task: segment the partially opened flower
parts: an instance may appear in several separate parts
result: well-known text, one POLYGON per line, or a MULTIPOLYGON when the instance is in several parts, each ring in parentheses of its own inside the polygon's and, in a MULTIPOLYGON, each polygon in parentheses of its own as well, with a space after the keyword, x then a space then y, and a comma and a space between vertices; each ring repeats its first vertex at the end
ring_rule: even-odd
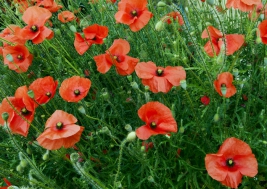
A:
POLYGON ((46 27, 45 24, 52 15, 53 14, 49 11, 47 9, 35 6, 32 6, 27 9, 24 13, 22 17, 22 20, 28 25, 22 29, 20 33, 22 37, 28 40, 32 40, 33 43, 36 44, 42 43, 45 39, 49 39, 53 38, 54 34, 52 30, 46 27))
POLYGON ((46 103, 51 99, 53 98, 56 92, 57 87, 58 83, 57 81, 53 81, 55 80, 50 76, 46 76, 48 77, 40 78, 36 79, 28 88, 34 92, 34 98, 38 104, 42 104, 46 103))
POLYGON ((89 90, 91 86, 91 82, 89 79, 80 77, 81 76, 73 76, 73 77, 66 79, 63 81, 59 89, 60 96, 65 100, 69 102, 77 102, 81 100, 87 95, 89 90))
MULTIPOLYGON (((20 87, 16 90, 15 97, 10 97, 4 98, 1 105, 0 106, 0 115, 2 115, 5 111, 9 116, 7 122, 10 129, 12 133, 19 134, 26 137, 28 135, 28 131, 31 123, 34 118, 35 108, 35 104, 33 100, 27 95, 28 90, 26 86, 21 86, 23 87, 20 87)), ((4 126, 5 119, 4 121, 2 117, 0 117, 0 124, 4 126)))
POLYGON ((118 11, 115 15, 116 22, 118 23, 122 23, 128 25, 132 31, 136 32, 140 30, 147 25, 150 19, 153 15, 152 13, 148 11, 147 6, 147 0, 138 1, 136 0, 121 0, 118 4, 118 11))
POLYGON ((74 14, 72 12, 68 11, 62 11, 62 12, 58 14, 58 18, 62 23, 66 23, 71 21, 75 19, 76 18, 74 14))
POLYGON ((29 66, 32 64, 33 56, 34 55, 30 54, 26 46, 22 45, 18 45, 14 46, 6 46, 6 47, 2 49, 4 60, 4 64, 7 65, 8 65, 9 69, 16 71, 18 73, 26 72, 27 71, 29 66))
POLYGON ((129 43, 125 40, 121 39, 115 39, 111 47, 107 50, 105 54, 97 55, 99 56, 94 56, 94 60, 95 60, 97 66, 97 70, 102 73, 106 73, 111 67, 113 64, 116 68, 117 72, 121 75, 129 75, 133 73, 136 65, 139 61, 139 59, 128 56, 126 55, 130 52, 130 47, 129 43))
POLYGON ((267 20, 263 20, 259 25, 258 28, 260 32, 260 37, 263 44, 267 44, 267 20))
POLYGON ((237 9, 238 9, 244 12, 252 11, 256 6, 257 5, 261 3, 261 0, 227 0, 226 7, 227 8, 232 8, 230 7, 237 9))
POLYGON ((75 35, 75 37, 74 46, 77 52, 81 55, 85 53, 91 46, 93 44, 103 44, 103 39, 107 37, 108 33, 108 27, 99 25, 97 24, 93 24, 93 25, 86 27, 88 28, 83 29, 84 37, 84 39, 81 34, 76 32, 75 35))
POLYGON ((26 41, 25 39, 21 38, 21 36, 17 35, 16 34, 20 32, 21 28, 19 26, 15 25, 8 25, 0 34, 0 38, 4 39, 6 41, 3 41, 3 46, 6 47, 4 46, 9 46, 10 44, 11 43, 16 44, 24 45, 26 41), (9 43, 6 42, 11 42, 9 43))
POLYGON ((166 15, 167 16, 172 18, 170 20, 170 18, 165 21, 169 24, 173 23, 172 22, 172 20, 178 20, 176 21, 180 24, 178 25, 183 25, 184 23, 184 22, 183 18, 179 12, 171 12, 166 15))
POLYGON ((186 73, 183 67, 179 66, 174 67, 168 66, 165 68, 161 67, 157 67, 153 62, 150 61, 146 63, 142 62, 136 65, 135 70, 136 73, 138 77, 142 79, 142 81, 143 85, 147 85, 152 92, 156 93, 161 92, 165 93, 169 92, 172 87, 175 86, 179 86, 181 80, 185 80, 186 78, 186 73))
POLYGON ((142 121, 143 120, 146 124, 136 129, 136 134, 139 139, 143 140, 147 140, 150 136, 154 135, 163 134, 167 134, 171 132, 177 132, 177 124, 175 120, 172 115, 172 113, 170 109, 164 105, 158 102, 149 102, 144 105, 138 110, 138 115, 142 121))
POLYGON ((56 150, 62 148, 60 147, 69 148, 73 146, 78 142, 79 142, 81 135, 84 129, 84 127, 74 124, 78 121, 77 120, 72 114, 68 114, 68 113, 61 110, 56 110, 47 121, 45 125, 45 130, 37 139, 38 143, 43 147, 46 149, 51 150, 56 150))
POLYGON ((61 10, 62 6, 57 4, 55 0, 33 0, 31 1, 35 3, 35 7, 36 6, 42 7, 48 10, 52 13, 57 12, 60 8, 61 10))
POLYGON ((214 81, 214 85, 215 89, 220 95, 225 97, 228 98, 232 96, 236 93, 236 89, 234 85, 232 84, 233 80, 233 75, 231 73, 227 72, 222 72, 224 73, 219 74, 217 78, 218 79, 214 81))
POLYGON ((226 50, 226 55, 231 55, 236 51, 240 49, 244 42, 244 35, 236 34, 229 34, 225 35, 225 38, 226 44, 224 45, 223 36, 222 32, 212 26, 208 26, 207 29, 204 30, 201 37, 204 39, 205 38, 209 38, 209 41, 205 44, 204 49, 209 56, 212 57, 219 54, 223 45, 225 46, 226 50))
POLYGON ((256 159, 249 145, 246 143, 236 138, 232 137, 225 140, 217 153, 218 154, 207 154, 205 158, 205 164, 208 174, 214 179, 220 182, 224 185, 231 188, 238 188, 238 186, 242 181, 242 175, 253 177, 258 173, 258 164, 256 159))
POLYGON ((207 96, 205 95, 200 98, 200 99, 202 103, 202 104, 206 106, 209 105, 210 101, 210 98, 207 96))

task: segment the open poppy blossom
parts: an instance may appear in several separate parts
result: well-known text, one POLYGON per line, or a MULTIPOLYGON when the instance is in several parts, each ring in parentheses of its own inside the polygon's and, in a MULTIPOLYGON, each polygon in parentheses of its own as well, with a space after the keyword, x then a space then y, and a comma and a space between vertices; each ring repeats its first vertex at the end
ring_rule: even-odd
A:
POLYGON ((47 121, 45 125, 45 131, 36 139, 40 145, 46 149, 51 150, 56 150, 62 148, 60 147, 69 148, 73 146, 78 142, 79 142, 81 135, 84 129, 84 127, 74 124, 78 121, 77 120, 72 114, 68 114, 68 113, 61 110, 56 110, 47 121))
POLYGON ((82 55, 94 44, 103 44, 103 39, 107 37, 108 33, 108 27, 99 25, 97 24, 93 24, 93 25, 86 27, 88 28, 83 29, 84 37, 84 39, 81 34, 76 32, 75 35, 74 47, 79 54, 82 55))
MULTIPOLYGON (((179 12, 171 12, 166 15, 166 16, 170 17, 174 20, 178 20, 176 21, 180 24, 178 25, 183 25, 184 23, 184 22, 183 18, 179 12)), ((173 23, 172 22, 172 21, 170 18, 165 21, 169 24, 173 23)))
POLYGON ((263 20, 259 25, 258 28, 260 32, 260 37, 263 44, 267 44, 267 20, 263 20))
POLYGON ((18 33, 19 33, 21 29, 19 26, 15 25, 8 25, 7 28, 4 29, 0 34, 0 38, 4 39, 3 44, 4 47, 7 46, 11 45, 6 42, 5 41, 11 42, 9 43, 24 45, 26 41, 26 40, 15 34, 18 33))
POLYGON ((233 75, 231 73, 227 72, 222 72, 224 73, 219 74, 217 78, 218 79, 214 81, 214 85, 215 89, 219 94, 220 96, 224 96, 224 97, 228 98, 232 96, 236 93, 236 89, 234 85, 232 84, 233 80, 233 75))
MULTIPOLYGON (((204 39, 205 38, 210 38, 210 40, 205 44, 204 49, 209 56, 212 57, 219 54, 224 43, 223 40, 223 36, 222 32, 212 26, 208 26, 207 29, 204 30, 201 37, 204 39)), ((225 35, 226 46, 225 44, 226 51, 226 55, 231 55, 236 51, 240 49, 244 42, 244 35, 236 34, 227 34, 228 35, 225 35)))
POLYGON ((236 138, 232 137, 225 140, 221 146, 217 154, 207 154, 205 158, 205 166, 209 175, 214 179, 220 182, 224 185, 231 188, 238 188, 238 186, 242 181, 242 175, 253 177, 258 173, 258 164, 254 154, 253 154, 251 149, 249 145, 241 140, 236 138))
POLYGON ((99 56, 94 56, 94 60, 95 60, 97 66, 97 70, 101 73, 106 73, 111 67, 113 64, 116 68, 117 72, 121 75, 129 75, 133 73, 136 65, 139 61, 139 59, 128 56, 126 55, 130 52, 130 47, 129 43, 125 40, 121 39, 115 39, 111 47, 107 50, 105 54, 97 55, 99 56))
POLYGON ((53 31, 45 26, 45 24, 52 15, 53 14, 49 11, 47 9, 35 6, 32 6, 27 9, 24 13, 22 17, 22 20, 28 25, 21 30, 20 35, 24 38, 28 40, 32 40, 33 43, 36 44, 42 43, 45 39, 52 39, 54 35, 53 31))
POLYGON ((62 12, 58 14, 58 18, 62 23, 66 23, 71 21, 75 19, 76 18, 74 14, 72 12, 68 11, 62 11, 62 12))
POLYGON ((59 89, 59 93, 61 97, 65 100, 69 102, 77 102, 84 98, 88 93, 89 90, 91 86, 91 82, 90 80, 86 78, 82 78, 79 76, 73 76, 73 77, 66 79, 63 81, 59 89))
POLYGON ((30 54, 26 46, 22 45, 18 45, 14 46, 6 46, 6 47, 2 49, 4 60, 4 64, 7 65, 8 65, 9 69, 16 71, 18 73, 26 72, 27 71, 29 66, 32 64, 33 56, 34 55, 30 54), (9 59, 11 58, 12 60, 9 59))
POLYGON ((232 7, 233 8, 238 9, 244 12, 252 11, 256 5, 260 4, 261 2, 261 0, 227 0, 226 7, 227 9, 228 7, 228 9, 232 7))
POLYGON ((116 22, 118 23, 122 23, 128 25, 132 31, 136 32, 140 30, 147 25, 150 19, 153 15, 147 8, 147 0, 138 1, 136 0, 121 0, 118 4, 118 11, 115 15, 116 22))
POLYGON ((143 85, 147 85, 152 92, 156 93, 161 92, 166 93, 170 91, 173 86, 179 86, 181 80, 185 80, 186 78, 186 73, 183 67, 179 66, 174 67, 168 66, 165 68, 161 67, 157 67, 153 62, 149 61, 148 63, 142 62, 136 65, 135 70, 136 73, 138 77, 142 79, 142 81, 143 85))
POLYGON ((34 2, 36 7, 37 6, 42 7, 48 10, 52 13, 57 12, 60 8, 61 10, 62 6, 57 4, 55 0, 32 0, 33 4, 34 2))
POLYGON ((48 102, 49 100, 53 98, 56 92, 57 87, 58 83, 57 81, 53 81, 55 80, 50 76, 46 76, 48 77, 40 78, 36 79, 28 88, 34 92, 34 98, 38 104, 44 104, 48 102))
POLYGON ((143 140, 147 140, 150 136, 154 135, 163 134, 167 134, 171 132, 177 132, 177 124, 175 120, 172 115, 172 113, 170 109, 164 105, 158 102, 149 102, 144 105, 138 110, 138 115, 142 121, 143 120, 146 124, 136 129, 136 134, 139 139, 143 140))
MULTIPOLYGON (((0 106, 0 115, 2 115, 5 111, 9 116, 7 122, 12 133, 19 134, 25 137, 27 136, 30 125, 34 117, 35 110, 35 106, 34 102, 27 94, 28 90, 26 86, 22 86, 17 89, 15 93, 15 97, 10 97, 4 98, 1 105, 0 106)), ((0 124, 4 126, 4 121, 2 117, 0 117, 0 124)))

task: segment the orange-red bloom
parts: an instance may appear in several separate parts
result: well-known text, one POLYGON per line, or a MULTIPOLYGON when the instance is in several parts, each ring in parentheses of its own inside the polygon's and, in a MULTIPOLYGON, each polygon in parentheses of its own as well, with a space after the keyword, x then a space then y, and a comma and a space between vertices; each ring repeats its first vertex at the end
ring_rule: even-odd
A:
POLYGON ((4 64, 8 65, 9 69, 16 71, 18 73, 26 72, 27 71, 29 66, 32 64, 33 56, 34 55, 30 54, 26 46, 22 45, 17 45, 15 46, 6 46, 6 47, 2 49, 4 60, 4 64), (11 57, 12 59, 11 61, 10 59, 11 57), (9 55, 9 58, 8 57, 9 55))
POLYGON ((72 12, 68 11, 64 11, 58 14, 58 18, 62 23, 66 23, 71 21, 75 19, 76 18, 74 14, 72 12))
MULTIPOLYGON (((207 54, 211 57, 220 53, 223 44, 224 44, 223 40, 223 36, 222 32, 212 26, 208 26, 207 29, 204 30, 201 37, 204 38, 209 38, 210 40, 205 44, 204 48, 207 54)), ((244 42, 244 35, 236 34, 227 34, 226 36, 225 34, 226 46, 225 44, 226 51, 226 55, 231 55, 236 51, 240 49, 244 42)))
POLYGON ((142 79, 143 86, 144 85, 145 85, 149 86, 150 90, 155 93, 161 92, 165 93, 169 92, 172 87, 175 86, 179 86, 181 80, 185 80, 186 76, 186 73, 182 66, 178 66, 174 67, 168 66, 165 68, 161 67, 157 67, 153 62, 150 61, 146 63, 144 62, 139 63, 135 68, 135 71, 138 77, 142 79))
POLYGON ((34 98, 38 104, 42 104, 46 103, 51 99, 53 98, 56 92, 57 87, 58 83, 57 81, 53 81, 55 80, 50 76, 46 76, 48 77, 40 78, 36 79, 28 88, 34 92, 34 98))
POLYGON ((256 159, 249 145, 246 143, 236 138, 232 137, 225 140, 219 150, 217 154, 207 154, 205 158, 205 164, 208 174, 214 179, 222 183, 222 184, 231 188, 238 188, 238 186, 242 181, 242 175, 253 177, 257 174, 258 170, 258 164, 256 159))
POLYGON ((261 0, 228 0, 226 4, 226 8, 230 8, 232 7, 236 9, 238 9, 244 12, 252 11, 256 5, 260 4, 261 2, 261 0))
POLYGON ((232 84, 233 80, 233 75, 231 73, 227 72, 222 72, 224 73, 219 74, 217 78, 218 79, 214 81, 214 85, 215 89, 220 95, 220 96, 224 96, 224 97, 228 98, 232 96, 236 93, 236 89, 234 85, 232 84), (224 93, 226 94, 223 94, 224 93))
POLYGON ((113 64, 116 68, 117 72, 121 75, 129 75, 133 73, 136 65, 139 61, 139 59, 128 56, 126 55, 130 52, 130 47, 129 43, 125 40, 121 39, 115 39, 111 47, 107 50, 105 54, 97 55, 99 56, 94 56, 94 60, 95 60, 97 66, 97 70, 102 73, 106 73, 111 67, 113 64))
POLYGON ((77 102, 84 98, 88 93, 89 90, 91 86, 91 82, 90 80, 86 78, 82 78, 79 76, 73 76, 73 77, 66 79, 62 82, 61 86, 59 89, 60 96, 65 100, 69 102, 77 102))
POLYGON ((152 19, 153 14, 147 10, 147 0, 137 1, 139 0, 121 0, 118 4, 118 11, 115 15, 116 22, 118 23, 122 23, 128 25, 132 31, 136 32, 142 29, 149 21, 151 17, 152 19))
POLYGON ((93 24, 93 25, 86 27, 88 28, 83 29, 84 37, 86 38, 83 38, 81 34, 76 32, 75 35, 75 37, 74 46, 77 52, 81 55, 85 53, 91 46, 93 44, 103 44, 103 39, 107 37, 108 33, 108 27, 99 25, 97 24, 93 24))
POLYGON ((36 7, 37 6, 42 7, 48 10, 52 13, 57 12, 60 8, 61 10, 62 6, 57 4, 55 0, 32 0, 33 4, 34 2, 36 7))
POLYGON ((24 13, 22 17, 22 20, 28 25, 22 29, 20 33, 22 37, 28 40, 32 40, 33 43, 36 44, 42 43, 45 39, 49 39, 53 38, 54 34, 52 30, 46 27, 45 24, 52 15, 51 12, 44 8, 39 7, 35 6, 32 6, 27 9, 24 13))
MULTIPOLYGON (((8 113, 9 117, 7 121, 9 127, 13 134, 14 133, 19 134, 26 137, 27 136, 30 125, 34 117, 35 107, 34 101, 27 94, 28 90, 26 86, 22 86, 17 89, 15 93, 15 97, 10 97, 4 98, 1 105, 0 106, 0 115, 5 112, 8 113)), ((2 117, 0 117, 0 124, 4 126, 4 121, 2 117)))
POLYGON ((259 28, 261 40, 263 44, 267 44, 267 20, 263 20, 259 25, 258 28, 259 28))
POLYGON ((206 96, 202 96, 200 99, 203 105, 207 106, 207 104, 208 106, 210 102, 210 98, 209 97, 205 95, 206 96))
POLYGON ((12 185, 6 178, 3 178, 3 179, 7 186, 1 187, 0 188, 1 189, 8 189, 9 186, 13 186, 12 185))
POLYGON ((154 135, 163 134, 167 134, 171 132, 177 132, 177 124, 175 120, 172 115, 172 113, 170 109, 164 105, 158 102, 149 102, 144 105, 138 110, 138 115, 142 121, 143 120, 146 124, 142 126, 137 129, 136 130, 136 134, 139 139, 143 140, 147 140, 150 136, 154 135))
POLYGON ((56 150, 62 147, 67 148, 69 148, 73 146, 78 142, 79 142, 81 135, 84 129, 84 127, 74 124, 78 121, 77 120, 72 114, 69 114, 61 110, 56 110, 47 121, 45 125, 45 130, 37 139, 38 143, 43 147, 46 149, 51 150, 56 150))
MULTIPOLYGON (((166 15, 166 16, 170 17, 174 20, 178 20, 176 21, 180 24, 178 25, 183 25, 184 23, 184 22, 183 18, 179 12, 171 12, 166 15)), ((166 21, 169 25, 170 23, 171 25, 172 21, 171 19, 167 19, 166 21)))
POLYGON ((7 28, 4 29, 0 34, 0 38, 4 39, 3 44, 4 48, 5 46, 9 46, 9 44, 5 42, 6 41, 16 44, 19 44, 24 45, 26 41, 26 40, 21 38, 19 35, 15 35, 20 32, 21 28, 19 26, 15 25, 8 25, 7 28))

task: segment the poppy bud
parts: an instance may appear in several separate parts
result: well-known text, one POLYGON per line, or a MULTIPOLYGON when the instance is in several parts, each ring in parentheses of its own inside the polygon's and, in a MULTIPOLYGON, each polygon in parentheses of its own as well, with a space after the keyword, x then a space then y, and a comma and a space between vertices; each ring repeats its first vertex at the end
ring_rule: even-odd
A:
POLYGON ((218 122, 220 119, 219 115, 220 114, 216 113, 213 118, 214 122, 218 122))
POLYGON ((54 32, 56 36, 61 36, 61 32, 60 29, 56 28, 55 30, 54 28, 54 32))
POLYGON ((239 71, 237 68, 234 68, 233 71, 233 75, 236 77, 238 77, 239 71))
POLYGON ((180 133, 183 134, 185 130, 184 127, 180 127, 179 130, 180 133))
POLYGON ((221 86, 221 92, 223 96, 225 96, 227 92, 227 90, 226 86, 221 86))
POLYGON ((31 90, 30 89, 27 93, 30 98, 34 98, 34 92, 31 90))
POLYGON ((134 141, 136 137, 136 135, 135 131, 131 131, 133 132, 130 132, 127 136, 126 140, 129 142, 134 141))
POLYGON ((129 82, 132 82, 132 75, 128 75, 127 78, 129 82))
POLYGON ((103 92, 101 95, 101 96, 104 100, 108 100, 109 98, 109 93, 107 92, 103 92))
POLYGON ((185 90, 186 90, 187 84, 186 85, 186 80, 181 80, 180 83, 181 87, 185 90))
POLYGON ((7 54, 6 59, 11 62, 13 62, 14 59, 13 58, 11 54, 7 54))
POLYGON ((24 168, 28 165, 28 162, 24 159, 21 160, 19 165, 24 168))
POLYGON ((130 132, 132 131, 132 128, 130 124, 126 124, 125 127, 126 130, 130 132))
POLYGON ((256 40, 256 44, 258 44, 262 43, 262 41, 260 37, 257 37, 256 40))
POLYGON ((29 184, 31 185, 35 185, 33 184, 38 183, 38 181, 36 179, 32 178, 29 180, 29 184))
POLYGON ((148 178, 147 178, 149 182, 150 182, 154 183, 155 181, 153 177, 152 176, 148 176, 148 178))
POLYGON ((75 26, 73 25, 72 24, 69 28, 71 31, 75 33, 76 31, 77 33, 77 30, 75 26))
POLYGON ((207 0, 206 2, 211 6, 213 6, 215 4, 214 1, 215 0, 207 0))
POLYGON ((157 4, 157 7, 165 7, 166 5, 166 3, 161 1, 160 0, 157 4))
POLYGON ((141 146, 141 150, 140 148, 141 152, 145 152, 145 146, 141 146))
POLYGON ((104 127, 98 132, 103 133, 108 133, 109 132, 110 134, 109 128, 105 126, 106 127, 104 127))
POLYGON ((2 115, 2 119, 5 121, 7 121, 9 117, 9 114, 7 112, 3 112, 2 115))
POLYGON ((160 20, 160 21, 157 22, 155 26, 155 30, 158 31, 162 31, 164 28, 164 22, 160 20))
POLYGON ((47 152, 42 156, 42 158, 44 161, 48 160, 49 156, 49 150, 45 151, 47 152))
POLYGON ((78 109, 79 112, 83 114, 86 114, 85 108, 83 106, 79 106, 78 109))
POLYGON ((146 92, 144 93, 146 102, 149 102, 150 100, 150 96, 149 92, 146 92))
POLYGON ((133 89, 138 90, 139 88, 138 84, 135 82, 131 82, 131 85, 133 89))
POLYGON ((21 172, 19 173, 23 172, 23 167, 20 165, 19 165, 16 167, 16 171, 21 172))
POLYGON ((32 154, 32 150, 28 147, 27 147, 26 151, 30 156, 32 154))
POLYGON ((207 26, 211 26, 213 25, 209 22, 206 22, 205 25, 207 26))

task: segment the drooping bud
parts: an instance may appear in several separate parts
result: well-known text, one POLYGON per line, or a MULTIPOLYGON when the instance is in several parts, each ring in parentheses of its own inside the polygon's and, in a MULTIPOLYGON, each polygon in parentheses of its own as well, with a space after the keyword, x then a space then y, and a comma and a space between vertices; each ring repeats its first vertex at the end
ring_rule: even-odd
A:
POLYGON ((128 134, 126 139, 128 143, 129 142, 134 141, 136 137, 136 135, 135 131, 133 131, 128 134))
POLYGON ((162 1, 160 1, 157 3, 157 7, 165 7, 166 5, 166 3, 162 1))
POLYGON ((2 118, 6 123, 7 119, 8 121, 9 115, 7 112, 3 112, 2 114, 2 118))
POLYGON ((207 0, 206 2, 211 6, 213 6, 215 4, 214 0, 207 0))
POLYGON ((165 23, 161 20, 157 22, 155 26, 155 30, 158 31, 162 31, 164 29, 165 25, 165 23))
POLYGON ((132 128, 130 124, 126 124, 125 127, 126 130, 130 132, 132 131, 132 128))
POLYGON ((77 30, 75 26, 73 25, 72 24, 69 28, 71 31, 75 33, 76 31, 77 33, 77 30))
POLYGON ((138 84, 135 82, 131 82, 131 85, 133 89, 138 90, 139 88, 138 84))
POLYGON ((181 80, 180 83, 181 87, 185 90, 186 90, 187 84, 186 85, 186 80, 181 80))
POLYGON ((27 93, 30 98, 34 98, 34 92, 31 90, 30 89, 27 93))

